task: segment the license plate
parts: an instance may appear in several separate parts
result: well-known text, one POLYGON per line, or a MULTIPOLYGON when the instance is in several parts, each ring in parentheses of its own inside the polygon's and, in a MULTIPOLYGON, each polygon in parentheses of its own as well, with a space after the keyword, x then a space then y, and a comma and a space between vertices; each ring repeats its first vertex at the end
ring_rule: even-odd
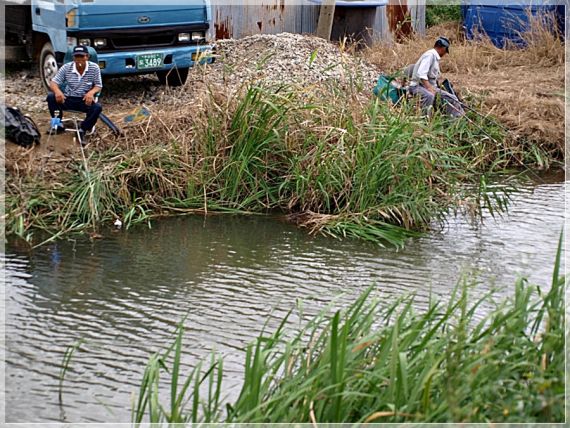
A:
POLYGON ((163 53, 154 53, 152 54, 144 54, 136 56, 137 69, 144 69, 161 68, 163 64, 163 53))

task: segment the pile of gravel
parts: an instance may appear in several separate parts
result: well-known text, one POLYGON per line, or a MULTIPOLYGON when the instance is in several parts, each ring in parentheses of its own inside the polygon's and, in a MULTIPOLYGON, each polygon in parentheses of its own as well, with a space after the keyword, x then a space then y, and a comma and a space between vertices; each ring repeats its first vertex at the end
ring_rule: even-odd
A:
POLYGON ((13 70, 8 69, 5 78, 0 80, 0 91, 3 91, 6 105, 17 107, 24 113, 34 113, 43 111, 47 111, 46 94, 43 88, 39 77, 28 69, 24 69, 20 68, 13 70))
MULTIPOLYGON (((376 67, 349 53, 341 51, 338 45, 314 36, 286 33, 274 35, 255 35, 238 39, 221 40, 216 42, 216 59, 214 63, 191 69, 186 86, 179 88, 166 88, 160 84, 154 75, 134 76, 106 80, 101 101, 106 113, 115 113, 120 114, 131 110, 142 103, 150 107, 168 104, 177 105, 184 103, 193 104, 196 91, 203 84, 218 85, 232 92, 241 88, 250 83, 317 85, 332 80, 343 87, 357 81, 366 93, 372 89, 379 73, 376 67)), ((5 91, 6 104, 19 107, 25 113, 47 114, 46 95, 38 75, 33 73, 28 69, 21 69, 8 73, 2 86, 5 91)))
POLYGON ((239 39, 220 40, 216 44, 216 62, 208 66, 208 80, 238 87, 245 82, 261 82, 310 85, 330 80, 334 80, 341 83, 356 81, 362 82, 365 89, 372 89, 379 72, 377 68, 350 54, 340 50, 339 46, 318 37, 287 33, 281 33, 276 35, 255 35, 239 39))

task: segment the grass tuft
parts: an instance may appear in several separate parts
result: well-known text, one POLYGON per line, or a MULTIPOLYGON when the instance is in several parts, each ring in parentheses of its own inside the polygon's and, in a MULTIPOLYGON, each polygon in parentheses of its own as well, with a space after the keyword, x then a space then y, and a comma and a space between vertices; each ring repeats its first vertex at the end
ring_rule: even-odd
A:
POLYGON ((350 305, 342 310, 326 309, 308 321, 297 331, 289 331, 286 317, 273 334, 261 333, 255 342, 246 348, 242 390, 234 403, 225 403, 223 415, 219 393, 223 388, 223 368, 212 356, 209 370, 200 376, 201 363, 193 369, 187 381, 194 379, 195 388, 178 390, 171 382, 171 410, 160 404, 158 371, 179 374, 182 337, 180 325, 175 342, 163 356, 152 355, 142 382, 136 420, 140 423, 146 414, 150 422, 160 423, 176 421, 214 423, 373 423, 559 423, 564 421, 565 386, 564 295, 567 280, 560 273, 562 242, 561 238, 550 288, 546 294, 522 278, 516 282, 513 295, 498 303, 493 290, 476 300, 471 298, 469 281, 465 280, 454 291, 446 304, 431 299, 427 308, 419 313, 415 308, 413 294, 388 304, 371 297, 374 287, 369 287, 350 305), (170 367, 166 365, 166 359, 173 348, 177 356, 170 367), (200 394, 200 387, 208 378, 208 394, 200 394), (188 409, 181 404, 193 401, 192 409, 188 409))
POLYGON ((98 235, 102 226, 111 225, 118 217, 126 228, 160 216, 190 213, 227 212, 263 213, 269 210, 281 211, 312 232, 336 236, 361 238, 384 245, 402 245, 405 239, 444 219, 448 211, 460 209, 480 214, 483 206, 497 213, 505 211, 508 200, 498 192, 481 194, 479 183, 492 181, 495 175, 535 160, 543 165, 549 158, 538 147, 528 150, 509 139, 500 125, 470 111, 468 120, 452 121, 439 113, 428 119, 420 116, 414 102, 393 106, 376 98, 365 97, 357 81, 331 83, 315 86, 251 84, 233 92, 210 88, 203 96, 201 109, 188 116, 178 107, 159 112, 152 128, 145 122, 134 124, 126 145, 92 153, 89 158, 89 174, 79 161, 75 170, 42 180, 27 175, 9 174, 6 190, 7 231, 33 242, 33 231, 39 229, 56 236, 83 230, 98 235))

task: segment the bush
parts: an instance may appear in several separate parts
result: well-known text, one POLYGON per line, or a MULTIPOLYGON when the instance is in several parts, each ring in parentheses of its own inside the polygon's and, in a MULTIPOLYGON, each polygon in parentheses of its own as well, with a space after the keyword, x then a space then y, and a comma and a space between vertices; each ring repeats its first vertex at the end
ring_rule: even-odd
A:
POLYGON ((461 6, 459 5, 427 5, 426 8, 426 27, 431 27, 445 22, 454 21, 462 21, 461 6))

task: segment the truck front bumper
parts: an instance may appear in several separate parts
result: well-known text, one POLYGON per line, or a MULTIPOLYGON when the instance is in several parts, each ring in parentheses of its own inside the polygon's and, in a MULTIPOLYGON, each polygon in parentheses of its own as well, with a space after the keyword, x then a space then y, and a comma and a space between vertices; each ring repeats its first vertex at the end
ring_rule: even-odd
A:
POLYGON ((98 53, 98 63, 101 69, 101 73, 108 76, 113 75, 144 74, 152 73, 158 71, 165 71, 175 68, 188 68, 193 66, 197 63, 210 63, 214 61, 214 47, 211 45, 200 45, 196 46, 163 48, 139 50, 126 52, 98 53), (161 55, 162 61, 159 66, 150 66, 147 64, 142 68, 140 58, 148 55, 161 55))

